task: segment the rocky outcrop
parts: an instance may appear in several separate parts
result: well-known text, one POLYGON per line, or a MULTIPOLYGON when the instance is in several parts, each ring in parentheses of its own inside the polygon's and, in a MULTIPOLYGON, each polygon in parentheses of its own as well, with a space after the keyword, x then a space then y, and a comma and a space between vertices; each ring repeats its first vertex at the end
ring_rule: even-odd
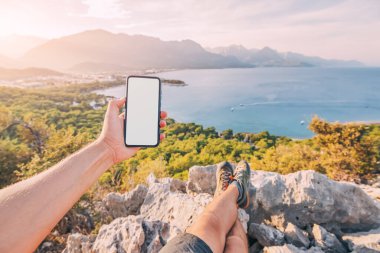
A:
POLYGON ((170 186, 170 191, 186 193, 186 191, 187 183, 183 181, 173 178, 169 178, 169 177, 157 179, 153 173, 150 173, 147 178, 146 181, 149 186, 150 186, 155 183, 169 184, 170 186))
POLYGON ((380 228, 379 228, 366 232, 361 232, 343 235, 342 239, 348 243, 348 248, 353 251, 358 252, 380 252, 380 228))
POLYGON ((190 193, 207 193, 213 195, 215 191, 216 187, 216 170, 217 166, 215 165, 211 165, 207 166, 194 166, 189 169, 189 178, 187 186, 187 192, 190 193))
POLYGON ((321 226, 316 224, 313 226, 312 233, 315 241, 315 245, 319 247, 325 252, 334 253, 334 252, 339 253, 343 253, 347 252, 345 248, 342 244, 337 238, 334 234, 330 233, 325 229, 321 226))
POLYGON ((308 248, 310 244, 310 240, 309 240, 307 232, 302 230, 293 224, 289 222, 284 232, 286 241, 287 243, 300 247, 308 248))
POLYGON ((153 183, 150 187, 140 211, 141 215, 150 220, 158 220, 170 223, 173 227, 177 227, 179 230, 184 231, 197 217, 203 210, 204 208, 212 199, 211 195, 207 194, 199 194, 194 197, 183 193, 170 191, 170 184, 153 183))
POLYGON ((263 250, 264 253, 322 253, 325 252, 318 247, 313 247, 309 249, 305 250, 298 248, 293 245, 289 244, 288 244, 281 246, 277 246, 265 247, 263 250))
MULTIPOLYGON (((251 175, 251 204, 247 210, 239 210, 239 217, 250 238, 250 252, 306 252, 310 253, 329 252, 372 252, 364 250, 378 250, 379 240, 379 230, 374 230, 363 232, 380 226, 380 209, 378 203, 355 184, 335 182, 320 174, 313 171, 303 171, 286 175, 260 171, 253 171, 251 175)), ((152 173, 148 178, 148 187, 140 185, 130 192, 125 194, 111 193, 105 197, 99 210, 104 210, 115 220, 101 227, 96 239, 79 234, 70 235, 64 253, 109 252, 143 252, 156 253, 171 239, 192 224, 212 199, 212 195, 216 185, 215 175, 216 165, 211 166, 195 166, 190 169, 188 183, 172 178, 156 179, 152 173)))
POLYGON ((112 253, 127 252, 134 253, 145 252, 150 253, 159 251, 170 237, 170 228, 169 224, 158 221, 151 221, 145 220, 141 215, 137 216, 131 215, 130 216, 116 219, 108 225, 104 225, 100 230, 92 247, 92 251, 98 253, 112 253))
MULTIPOLYGON (((177 191, 172 191, 174 187, 169 183, 153 183, 150 187, 144 202, 139 213, 150 220, 158 220, 170 223, 174 228, 178 228, 180 232, 183 231, 193 223, 206 206, 212 199, 212 195, 203 193, 194 196, 177 191)), ((239 210, 239 217, 243 225, 247 231, 247 224, 249 217, 244 210, 239 210)))
MULTIPOLYGON (((361 185, 358 185, 362 190, 372 198, 375 200, 380 201, 380 185, 376 187, 372 185, 372 186, 360 184, 361 185)), ((379 205, 380 207, 380 204, 379 205)))
POLYGON ((55 228, 57 232, 61 234, 74 233, 89 233, 94 227, 93 221, 90 214, 85 210, 78 212, 78 210, 70 210, 60 221, 55 228))
POLYGON ((265 246, 272 246, 281 245, 285 244, 285 239, 284 234, 280 231, 264 224, 260 224, 252 223, 249 227, 248 234, 251 238, 256 239, 259 243, 260 245, 265 246))
POLYGON ((112 218, 125 217, 129 215, 135 215, 139 213, 141 205, 142 205, 145 199, 146 195, 148 191, 147 187, 143 185, 139 185, 130 192, 123 194, 113 192, 108 194, 103 200, 104 205, 109 213, 112 217, 112 218))
POLYGON ((380 210, 375 201, 368 196, 364 191, 355 185, 350 183, 342 183, 330 180, 324 175, 311 171, 301 171, 284 176, 276 173, 257 171, 253 171, 251 178, 252 187, 251 192, 253 206, 248 211, 251 217, 250 222, 261 223, 267 220, 276 226, 286 226, 285 222, 290 222, 301 228, 305 228, 314 224, 321 224, 330 231, 334 231, 338 233, 341 231, 347 232, 367 230, 371 228, 377 228, 380 224, 380 210))
POLYGON ((69 235, 67 240, 66 247, 62 253, 78 252, 85 253, 91 253, 92 242, 89 236, 84 235, 79 233, 75 233, 69 235))
POLYGON ((161 178, 163 179, 159 179, 159 183, 165 184, 169 184, 170 186, 170 191, 175 192, 179 192, 186 193, 186 183, 180 180, 173 178, 161 178))

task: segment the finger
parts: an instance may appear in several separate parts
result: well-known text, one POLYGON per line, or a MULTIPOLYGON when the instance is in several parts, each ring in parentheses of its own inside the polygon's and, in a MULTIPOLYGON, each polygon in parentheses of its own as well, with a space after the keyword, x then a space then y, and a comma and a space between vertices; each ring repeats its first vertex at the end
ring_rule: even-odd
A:
POLYGON ((161 133, 160 136, 160 140, 162 140, 166 137, 165 134, 161 133))
POLYGON ((160 115, 161 119, 165 119, 167 116, 167 112, 165 111, 161 111, 160 115))
POLYGON ((119 117, 119 118, 124 119, 125 115, 125 112, 124 112, 120 114, 119 117))
POLYGON ((166 121, 162 120, 160 122, 160 128, 162 128, 166 126, 166 121))
POLYGON ((119 109, 122 108, 122 107, 125 103, 126 102, 126 98, 124 97, 122 98, 121 98, 117 100, 116 101, 116 105, 119 109))
POLYGON ((125 104, 126 98, 124 97, 125 98, 115 99, 110 101, 110 106, 114 106, 118 108, 119 109, 125 104))

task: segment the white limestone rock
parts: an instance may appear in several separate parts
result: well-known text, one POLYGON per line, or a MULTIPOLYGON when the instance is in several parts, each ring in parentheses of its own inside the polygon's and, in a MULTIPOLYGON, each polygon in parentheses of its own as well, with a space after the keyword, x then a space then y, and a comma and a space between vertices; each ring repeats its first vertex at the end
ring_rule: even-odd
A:
POLYGON ((124 194, 117 193, 113 192, 109 193, 103 200, 104 205, 109 213, 113 218, 124 217, 130 215, 134 215, 139 214, 141 205, 143 204, 146 195, 148 191, 147 187, 143 185, 137 185, 133 190, 124 194))
POLYGON ((264 224, 259 224, 253 223, 249 225, 248 235, 251 237, 255 239, 263 246, 276 246, 285 244, 285 241, 284 234, 280 231, 272 227, 268 226, 264 224))
POLYGON ((371 186, 362 184, 359 184, 361 185, 357 185, 365 192, 378 203, 378 206, 380 206, 380 188, 378 187, 371 186))
POLYGON ((266 247, 263 249, 263 253, 323 253, 325 252, 318 247, 313 247, 309 249, 305 250, 298 248, 293 245, 289 244, 286 244, 282 246, 274 246, 266 247))
MULTIPOLYGON (((333 181, 322 175, 313 171, 302 171, 283 176, 277 173, 258 171, 251 171, 251 204, 247 211, 239 209, 239 218, 246 230, 248 220, 249 233, 251 237, 255 238, 265 247, 263 252, 323 252, 321 248, 327 252, 346 252, 346 249, 332 232, 340 238, 342 230, 345 234, 343 238, 353 252, 370 252, 377 249, 378 244, 376 231, 372 231, 366 238, 376 238, 365 243, 367 239, 363 239, 364 234, 351 233, 357 231, 366 231, 380 226, 380 209, 377 203, 356 185, 351 183, 341 183, 333 181), (302 229, 309 228, 314 224, 321 224, 324 228, 314 225, 312 233, 315 238, 310 242, 308 237, 302 229), (315 243, 316 247, 306 249, 315 243), (294 246, 305 247, 301 249, 294 246)), ((69 236, 65 253, 109 252, 144 252, 157 253, 165 243, 192 224, 212 199, 216 184, 215 172, 216 165, 209 166, 195 166, 190 169, 189 178, 185 191, 185 182, 169 178, 156 179, 152 173, 149 182, 149 188, 140 185, 130 192, 125 194, 111 193, 105 197, 98 212, 110 214, 115 220, 108 225, 103 225, 100 230, 95 242, 85 235, 77 234, 69 236)), ((251 248, 256 251, 262 247, 251 248)))
POLYGON ((301 247, 308 248, 310 244, 310 240, 309 240, 307 232, 302 230, 293 224, 289 222, 284 232, 287 243, 292 244, 298 247, 301 247))
POLYGON ((248 231, 248 226, 249 218, 250 218, 246 211, 243 209, 239 208, 238 211, 238 218, 242 225, 245 232, 246 234, 248 231))
POLYGON ((146 179, 146 182, 148 185, 149 186, 155 183, 158 183, 158 181, 156 177, 153 172, 151 172, 146 179))
POLYGON ((214 194, 216 187, 216 173, 217 165, 210 165, 208 166, 194 166, 189 169, 189 178, 187 186, 187 192, 190 193, 208 193, 212 195, 214 194))
POLYGON ((194 221, 212 199, 211 195, 207 194, 200 194, 193 196, 179 192, 174 192, 170 191, 170 184, 156 183, 150 186, 144 202, 140 211, 145 218, 149 220, 158 220, 169 223, 183 231, 194 222, 194 221))
POLYGON ((380 226, 379 228, 371 230, 366 232, 362 232, 347 234, 343 235, 342 239, 348 243, 348 246, 350 250, 357 252, 368 252, 375 251, 380 252, 380 226))
MULTIPOLYGON (((306 227, 315 224, 322 224, 330 231, 337 230, 335 231, 353 232, 366 230, 380 226, 380 206, 379 202, 374 200, 355 184, 351 183, 334 181, 321 174, 314 171, 301 171, 285 175, 281 175, 277 173, 251 170, 251 206, 247 211, 251 217, 249 222, 261 223, 267 220, 272 221, 271 224, 279 228, 282 226, 284 230, 288 221, 299 227, 306 227)), ((190 168, 187 189, 188 193, 206 193, 213 194, 216 186, 216 165, 208 166, 194 166, 190 168)), ((377 194, 377 189, 372 187, 371 191, 377 194)))
POLYGON ((93 246, 92 250, 97 253, 117 253, 121 252, 134 253, 139 253, 141 250, 145 240, 145 235, 142 224, 143 218, 142 216, 135 216, 131 215, 131 216, 121 218, 117 218, 108 225, 103 225, 100 229, 96 239, 93 246))
POLYGON ((251 201, 253 204, 248 212, 251 218, 249 222, 261 223, 266 220, 270 221, 278 217, 282 217, 284 222, 290 222, 299 227, 306 227, 315 224, 322 224, 330 231, 334 230, 351 231, 359 231, 374 228, 380 225, 380 210, 374 200, 369 197, 366 193, 354 184, 337 182, 329 179, 326 176, 314 171, 301 171, 286 175, 281 175, 277 173, 258 171, 252 171, 251 174, 251 201))
POLYGON ((321 248, 324 252, 333 253, 346 253, 347 251, 345 248, 337 238, 334 234, 330 233, 325 229, 321 226, 317 224, 316 223, 313 227, 312 232, 315 241, 315 245, 321 248))
POLYGON ((89 236, 84 235, 79 233, 69 234, 66 244, 66 248, 61 252, 64 253, 92 253, 91 249, 92 243, 89 237, 89 236))
POLYGON ((92 252, 101 253, 111 252, 117 253, 121 252, 132 253, 142 252, 147 253, 157 253, 166 244, 168 240, 177 234, 172 235, 171 233, 176 231, 170 228, 170 224, 159 221, 153 221, 145 220, 141 215, 137 216, 130 215, 130 216, 116 219, 108 225, 103 225, 100 230, 92 247, 92 252))
POLYGON ((170 191, 175 192, 177 191, 178 192, 186 193, 186 186, 187 186, 186 182, 182 181, 178 179, 172 178, 166 177, 168 178, 161 178, 157 181, 163 184, 170 184, 170 191))
POLYGON ((145 234, 145 240, 141 250, 141 252, 154 253, 159 252, 160 250, 167 242, 171 237, 177 235, 171 235, 172 230, 171 229, 169 224, 168 223, 164 223, 160 221, 151 221, 143 220, 143 227, 145 234))

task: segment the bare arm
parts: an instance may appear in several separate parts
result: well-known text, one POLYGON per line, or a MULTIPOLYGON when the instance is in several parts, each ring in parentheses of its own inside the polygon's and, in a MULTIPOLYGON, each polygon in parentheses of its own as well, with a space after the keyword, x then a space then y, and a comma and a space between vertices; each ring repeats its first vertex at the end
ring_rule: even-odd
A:
MULTIPOLYGON (((123 115, 119 115, 119 109, 125 104, 125 99, 110 101, 106 114, 102 132, 99 138, 94 142, 45 171, 33 177, 10 186, 0 191, 0 252, 33 252, 64 215, 98 178, 102 173, 116 163, 129 158, 137 152, 138 148, 125 148, 123 141, 123 115)), ((165 127, 165 122, 161 121, 160 125, 165 127)), ((166 113, 162 113, 162 118, 166 117, 166 113)))

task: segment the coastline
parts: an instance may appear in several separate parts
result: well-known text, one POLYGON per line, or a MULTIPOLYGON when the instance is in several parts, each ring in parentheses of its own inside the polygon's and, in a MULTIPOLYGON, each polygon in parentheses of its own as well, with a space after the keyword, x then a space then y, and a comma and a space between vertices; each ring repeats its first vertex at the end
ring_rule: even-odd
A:
POLYGON ((345 124, 363 125, 380 125, 380 120, 372 120, 370 121, 352 121, 342 122, 336 121, 336 123, 345 124))
MULTIPOLYGON (((253 70, 239 69, 227 70, 191 70, 187 71, 182 69, 172 70, 163 69, 154 73, 162 79, 171 80, 163 84, 165 88, 165 106, 175 109, 177 113, 174 117, 179 116, 192 122, 196 122, 205 126, 212 126, 221 131, 230 128, 237 132, 248 131, 252 132, 269 131, 270 133, 295 139, 311 138, 312 134, 306 127, 307 123, 315 113, 333 123, 364 125, 380 125, 379 110, 373 99, 347 106, 331 104, 315 103, 311 109, 303 109, 302 100, 288 100, 293 102, 283 105, 268 104, 256 107, 239 107, 231 114, 230 107, 249 102, 249 96, 262 96, 264 101, 268 94, 276 93, 276 89, 280 87, 295 87, 305 81, 305 87, 313 87, 313 83, 307 84, 304 79, 295 79, 290 82, 282 81, 294 77, 294 70, 279 73, 280 78, 273 78, 273 72, 275 68, 257 68, 253 70), (242 95, 244 99, 236 99, 227 103, 213 100, 213 104, 217 105, 217 111, 212 111, 216 114, 208 114, 204 111, 209 111, 207 98, 203 99, 199 91, 210 92, 210 97, 215 96, 215 92, 219 92, 223 96, 230 98, 238 97, 242 95), (252 80, 259 89, 253 88, 249 85, 240 85, 226 82, 245 74, 251 77, 245 80, 252 80), (209 85, 222 88, 210 91, 202 80, 202 76, 213 76, 209 85), (181 80, 189 81, 190 85, 184 90, 170 87, 183 86, 181 80), (192 108, 187 107, 193 97, 199 100, 192 108), (229 118, 228 122, 240 122, 235 124, 221 123, 224 118, 229 118), (258 74, 265 77, 261 80, 256 77, 250 78, 258 74), (191 114, 193 110, 198 110, 199 114, 191 114), (222 82, 218 79, 231 76, 222 82), (305 126, 300 125, 300 121, 306 121, 305 126), (194 95, 187 97, 188 92, 194 95), (244 94, 237 91, 244 90, 244 94), (264 89, 265 93, 259 90, 264 89), (228 89, 228 92, 221 92, 228 89), (178 97, 183 98, 178 101, 178 97), (351 114, 353 110, 357 111, 351 114)), ((105 73, 91 76, 98 81, 85 84, 61 81, 66 86, 78 87, 77 89, 84 90, 111 97, 116 95, 116 97, 124 95, 125 83, 125 76, 129 74, 150 75, 152 71, 133 71, 126 73, 121 71, 116 75, 109 75, 105 73), (112 77, 117 81, 108 81, 112 77), (103 77, 104 83, 98 79, 103 77)), ((301 91, 299 97, 306 98, 309 94, 301 91)), ((60 84, 53 84, 45 87, 59 88, 60 84)), ((88 80, 89 75, 84 75, 80 81, 88 80)), ((307 76, 312 74, 308 68, 307 76)), ((9 88, 17 87, 8 84, 9 88)), ((335 76, 340 73, 332 72, 335 76)), ((356 80, 352 81, 347 80, 356 84, 356 80)), ((245 83, 243 79, 239 84, 245 83)), ((17 88, 30 88, 25 86, 17 88)), ((373 94, 377 94, 375 89, 373 94)))

